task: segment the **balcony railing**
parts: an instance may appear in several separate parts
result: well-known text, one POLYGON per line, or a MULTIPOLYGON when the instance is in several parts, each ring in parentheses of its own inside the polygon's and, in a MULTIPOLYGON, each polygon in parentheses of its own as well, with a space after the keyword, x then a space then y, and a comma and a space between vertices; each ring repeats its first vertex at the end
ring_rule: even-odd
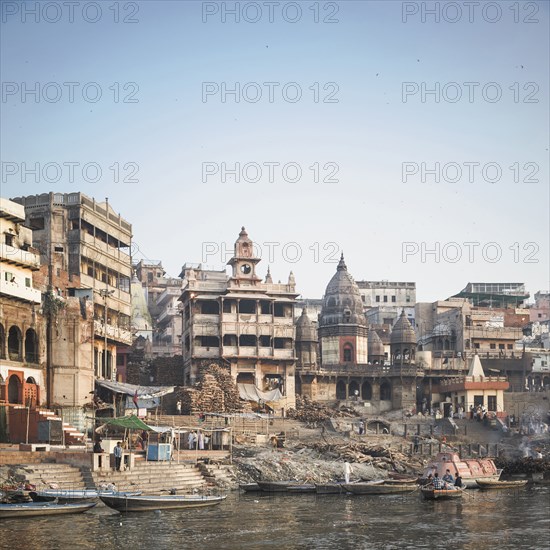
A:
POLYGON ((125 344, 131 345, 132 341, 132 336, 131 331, 123 328, 107 324, 106 326, 103 322, 98 320, 94 320, 94 333, 96 337, 102 338, 106 335, 108 339, 125 344))
POLYGON ((0 243, 0 259, 5 262, 37 270, 40 268, 40 258, 39 254, 29 250, 23 250, 6 244, 0 243))

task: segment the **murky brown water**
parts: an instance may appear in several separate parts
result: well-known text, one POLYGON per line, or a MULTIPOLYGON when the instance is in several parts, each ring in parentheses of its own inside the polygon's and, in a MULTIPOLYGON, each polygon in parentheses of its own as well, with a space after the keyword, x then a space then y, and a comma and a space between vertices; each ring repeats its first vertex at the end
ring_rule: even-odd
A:
POLYGON ((491 548, 508 549, 550 549, 550 487, 535 487, 516 491, 490 493, 472 491, 473 498, 465 496, 462 501, 425 502, 416 494, 404 496, 274 495, 232 493, 225 502, 215 508, 164 512, 151 512, 120 515, 102 506, 82 515, 22 520, 0 520, 0 549, 11 549, 143 549, 185 548, 190 549, 317 549, 321 550, 431 548, 478 550, 491 548))

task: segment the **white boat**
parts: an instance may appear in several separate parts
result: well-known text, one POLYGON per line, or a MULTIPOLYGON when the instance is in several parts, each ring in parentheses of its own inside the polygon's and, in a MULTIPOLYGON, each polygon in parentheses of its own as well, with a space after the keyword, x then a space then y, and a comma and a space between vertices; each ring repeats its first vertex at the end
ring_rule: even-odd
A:
POLYGON ((82 513, 94 507, 97 504, 94 502, 62 504, 46 502, 38 503, 34 501, 29 503, 0 504, 0 518, 22 518, 47 515, 58 515, 76 513, 82 513))

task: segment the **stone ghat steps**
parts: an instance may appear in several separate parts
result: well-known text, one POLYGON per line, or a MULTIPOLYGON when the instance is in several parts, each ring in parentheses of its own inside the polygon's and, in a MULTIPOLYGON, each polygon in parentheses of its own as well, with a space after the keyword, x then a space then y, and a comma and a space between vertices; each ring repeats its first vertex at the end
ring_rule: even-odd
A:
POLYGON ((117 472, 112 470, 104 472, 98 471, 91 473, 97 487, 103 484, 114 483, 119 490, 140 490, 147 494, 157 494, 168 491, 173 488, 182 493, 191 493, 196 489, 201 489, 207 484, 198 468, 194 466, 181 464, 138 464, 131 470, 117 472))
POLYGON ((25 471, 26 478, 28 482, 35 485, 39 488, 49 487, 53 484, 62 489, 79 489, 87 487, 79 469, 70 465, 58 464, 29 464, 27 465, 20 465, 19 469, 25 471))

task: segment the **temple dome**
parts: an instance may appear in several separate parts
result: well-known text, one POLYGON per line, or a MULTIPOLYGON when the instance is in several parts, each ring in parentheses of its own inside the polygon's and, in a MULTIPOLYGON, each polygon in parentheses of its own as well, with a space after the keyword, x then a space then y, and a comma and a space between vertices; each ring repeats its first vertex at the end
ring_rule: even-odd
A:
POLYGON ((343 324, 349 324, 366 325, 366 319, 364 313, 364 308, 359 289, 352 276, 348 271, 342 254, 341 258, 338 264, 336 272, 328 284, 324 296, 322 310, 320 316, 320 326, 343 324))
POLYGON ((406 316, 404 309, 403 309, 401 314, 394 326, 392 330, 390 340, 391 344, 416 344, 416 335, 414 329, 406 316))
POLYGON ((301 315, 296 322, 296 340, 303 341, 318 341, 316 327, 307 314, 306 309, 307 308, 303 308, 301 315))
POLYGON ((377 333, 374 329, 370 329, 368 333, 368 357, 384 357, 385 353, 384 349, 384 345, 382 341, 377 333))

